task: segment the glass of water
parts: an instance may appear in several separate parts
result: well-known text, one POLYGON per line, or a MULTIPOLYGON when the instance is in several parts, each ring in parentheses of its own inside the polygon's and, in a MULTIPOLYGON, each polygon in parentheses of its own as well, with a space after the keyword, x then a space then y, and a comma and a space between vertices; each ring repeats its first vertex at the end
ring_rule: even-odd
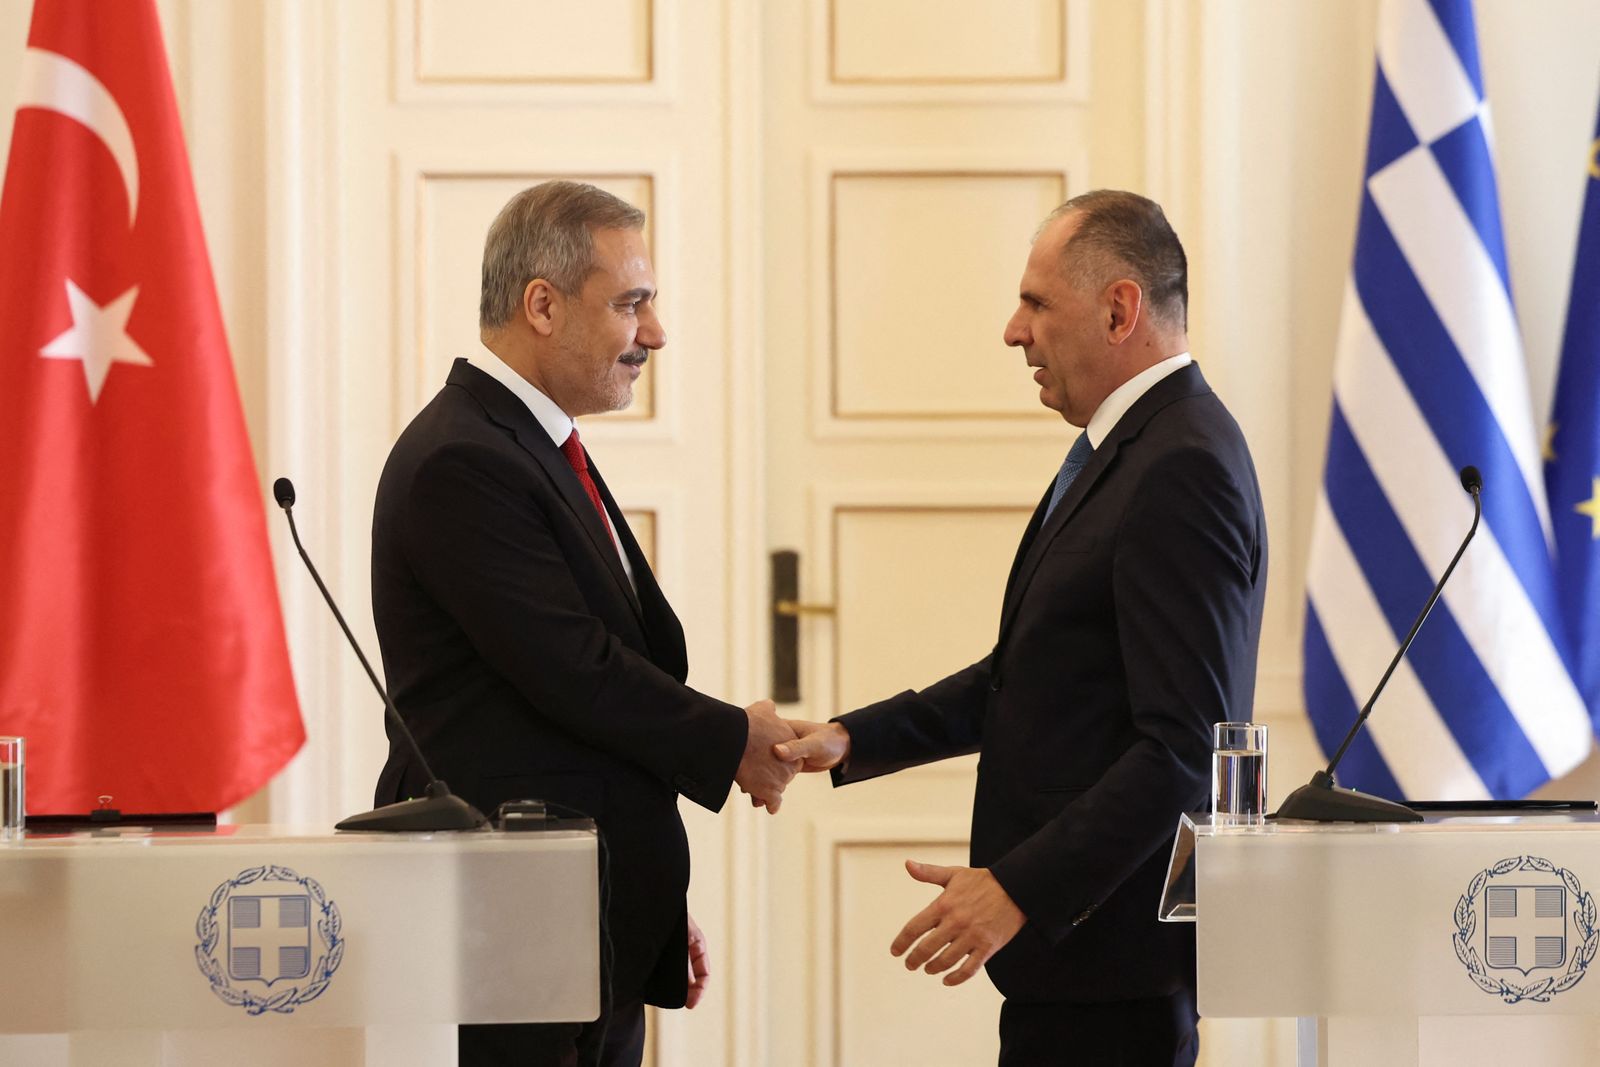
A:
POLYGON ((23 837, 25 813, 24 766, 24 739, 20 737, 0 737, 0 840, 19 840, 23 837))
POLYGON ((1263 724, 1236 722, 1215 723, 1212 768, 1212 812, 1215 823, 1241 825, 1261 824, 1265 819, 1267 787, 1267 727, 1263 724))

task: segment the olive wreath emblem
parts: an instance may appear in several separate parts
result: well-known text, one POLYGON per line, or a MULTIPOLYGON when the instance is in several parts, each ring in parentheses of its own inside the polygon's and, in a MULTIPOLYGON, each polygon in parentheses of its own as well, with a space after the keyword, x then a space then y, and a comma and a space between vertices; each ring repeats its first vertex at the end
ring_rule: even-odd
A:
POLYGON ((315 999, 325 991, 344 954, 345 941, 340 937, 342 922, 337 905, 329 899, 317 881, 299 875, 294 870, 276 865, 264 865, 247 869, 234 878, 219 885, 197 917, 196 931, 199 941, 195 948, 197 964, 217 996, 230 1005, 242 1007, 253 1017, 267 1012, 290 1013, 298 1006, 315 999), (229 982, 225 970, 214 955, 219 938, 218 911, 233 890, 259 881, 291 883, 302 887, 315 903, 321 915, 314 926, 321 941, 322 951, 305 984, 288 987, 267 998, 248 990, 235 989, 229 982))
POLYGON ((1576 876, 1568 868, 1558 868, 1549 860, 1533 856, 1515 856, 1502 859, 1473 877, 1465 894, 1459 898, 1454 917, 1457 929, 1452 939, 1456 955, 1477 985, 1486 992, 1498 996, 1508 1005, 1522 1001, 1547 1002, 1555 995, 1573 987, 1581 980, 1600 947, 1600 931, 1596 930, 1597 910, 1593 894, 1583 890, 1576 876), (1521 871, 1548 873, 1558 876, 1575 901, 1572 916, 1582 940, 1563 973, 1522 984, 1490 976, 1471 940, 1477 928, 1475 903, 1490 879, 1521 871))

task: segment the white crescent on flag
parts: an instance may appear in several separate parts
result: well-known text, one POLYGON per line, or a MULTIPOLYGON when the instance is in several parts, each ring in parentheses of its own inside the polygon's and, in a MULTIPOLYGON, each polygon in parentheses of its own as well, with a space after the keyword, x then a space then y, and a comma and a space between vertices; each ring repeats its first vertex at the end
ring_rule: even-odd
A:
MULTIPOLYGON (((126 116, 106 86, 83 66, 57 53, 30 47, 24 54, 18 110, 30 107, 53 111, 74 120, 95 134, 111 153, 125 184, 131 229, 137 216, 139 180, 137 150, 126 116)), ((65 282, 74 325, 39 351, 46 358, 82 360, 91 403, 96 403, 113 362, 151 366, 150 358, 126 333, 125 326, 138 292, 136 286, 103 307, 91 299, 69 278, 65 282)))
POLYGON ((131 130, 122 110, 108 89, 84 67, 59 54, 30 47, 23 57, 18 110, 31 107, 54 111, 78 122, 97 135, 111 153, 120 171, 127 191, 130 229, 137 215, 139 180, 137 152, 131 130))

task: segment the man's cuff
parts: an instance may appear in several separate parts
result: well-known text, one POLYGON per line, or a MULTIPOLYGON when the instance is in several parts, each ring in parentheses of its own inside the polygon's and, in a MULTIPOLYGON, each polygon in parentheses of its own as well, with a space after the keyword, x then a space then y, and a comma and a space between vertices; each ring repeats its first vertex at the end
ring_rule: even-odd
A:
MULTIPOLYGON (((836 766, 830 769, 831 784, 836 788, 849 782, 848 773, 850 761, 854 746, 854 738, 850 738, 852 751, 836 766)), ((844 724, 842 716, 828 720, 829 723, 837 723, 849 734, 848 726, 844 724)))

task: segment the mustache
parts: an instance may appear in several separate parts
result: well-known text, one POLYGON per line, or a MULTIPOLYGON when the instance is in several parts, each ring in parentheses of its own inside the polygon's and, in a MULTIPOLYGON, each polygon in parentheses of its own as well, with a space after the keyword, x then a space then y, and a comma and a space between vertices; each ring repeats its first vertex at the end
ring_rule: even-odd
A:
POLYGON ((619 358, 619 362, 631 366, 641 366, 649 359, 649 352, 645 349, 641 348, 636 350, 626 353, 619 358))

